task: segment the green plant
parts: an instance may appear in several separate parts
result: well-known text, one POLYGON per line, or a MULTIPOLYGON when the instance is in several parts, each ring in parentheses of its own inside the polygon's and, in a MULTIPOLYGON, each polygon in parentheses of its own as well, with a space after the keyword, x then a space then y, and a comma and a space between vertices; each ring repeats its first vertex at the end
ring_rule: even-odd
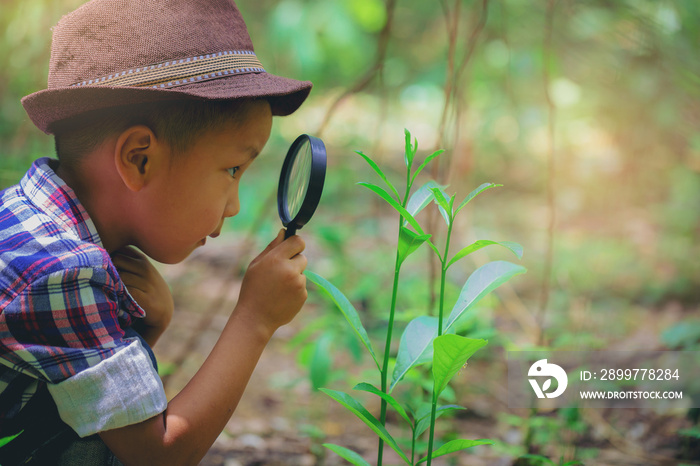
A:
POLYGON ((528 454, 520 457, 522 459, 527 459, 532 466, 544 466, 548 465, 557 466, 577 466, 585 464, 576 460, 564 462, 562 458, 556 463, 547 457, 540 455, 528 454))
POLYGON ((525 443, 517 446, 511 445, 508 453, 518 458, 514 464, 521 466, 533 466, 554 464, 561 465, 583 464, 583 460, 594 458, 598 453, 596 448, 580 448, 575 441, 583 436, 590 427, 583 418, 579 407, 565 407, 552 412, 544 413, 531 412, 529 416, 523 417, 512 414, 499 413, 499 419, 509 425, 520 429, 526 439, 525 443), (559 463, 555 463, 548 457, 559 458, 559 463), (567 463, 564 458, 570 459, 567 463))
POLYGON ((0 448, 1 448, 6 445, 12 441, 24 432, 24 430, 23 430, 18 433, 14 435, 6 437, 0 438, 0 448))
MULTIPOLYGON (((344 316, 376 364, 380 379, 380 388, 365 382, 356 385, 354 389, 376 395, 381 399, 379 420, 369 412, 361 402, 345 392, 321 388, 323 392, 344 406, 367 425, 379 438, 377 457, 377 465, 382 465, 385 444, 395 451, 406 464, 431 463, 433 458, 455 452, 478 445, 493 444, 491 440, 453 439, 435 448, 435 421, 440 415, 461 408, 455 405, 439 406, 440 397, 446 390, 451 379, 462 369, 473 354, 487 344, 487 340, 470 338, 456 334, 457 323, 482 298, 515 275, 525 272, 523 267, 504 261, 494 261, 481 266, 469 277, 449 315, 445 320, 445 291, 447 271, 452 265, 472 252, 490 245, 501 245, 521 257, 523 248, 516 243, 481 240, 463 248, 453 256, 449 255, 451 238, 456 215, 473 199, 486 190, 499 185, 487 182, 474 190, 455 208, 455 196, 450 196, 434 181, 430 181, 410 195, 417 177, 429 163, 444 151, 437 151, 431 154, 414 171, 413 167, 418 142, 412 142, 410 132, 405 132, 405 149, 406 183, 403 197, 371 156, 358 152, 387 187, 365 182, 359 183, 380 197, 398 213, 398 235, 394 269, 391 302, 383 354, 380 360, 354 306, 333 284, 315 273, 307 271, 307 277, 329 296, 344 316), (426 242, 441 262, 440 294, 438 316, 420 315, 408 323, 401 337, 390 384, 389 373, 401 268, 408 257, 426 242), (403 406, 391 393, 412 368, 432 361, 431 380, 431 399, 415 407, 403 406), (439 250, 414 216, 431 203, 435 203, 446 222, 447 232, 444 246, 439 250), (408 456, 386 428, 387 410, 390 406, 411 430, 411 450, 408 456), (429 434, 427 453, 416 461, 418 439, 428 430, 429 434)), ((350 449, 337 445, 324 445, 356 466, 369 464, 359 455, 350 449)))

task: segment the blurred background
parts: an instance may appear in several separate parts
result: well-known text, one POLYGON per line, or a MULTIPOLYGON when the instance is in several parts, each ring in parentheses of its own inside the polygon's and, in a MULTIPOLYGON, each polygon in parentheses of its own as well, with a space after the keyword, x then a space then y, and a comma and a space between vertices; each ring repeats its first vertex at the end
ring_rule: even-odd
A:
MULTIPOLYGON (((455 385, 455 399, 470 408, 469 414, 445 421, 446 432, 497 439, 499 444, 453 457, 448 464, 513 464, 527 452, 595 464, 695 464, 700 457, 698 415, 693 411, 571 409, 537 413, 507 409, 503 372, 505 351, 544 348, 560 350, 700 350, 700 341, 700 77, 700 3, 695 0, 435 0, 239 0, 260 60, 269 72, 315 82, 311 97, 295 115, 276 119, 269 145, 241 184, 242 212, 227 224, 225 235, 198 251, 182 265, 160 267, 176 297, 176 320, 157 348, 169 392, 175 394, 207 354, 235 300, 244 268, 280 227, 274 200, 279 169, 287 147, 300 132, 323 137, 328 150, 329 168, 323 200, 312 222, 302 232, 308 245, 309 269, 327 277, 355 303, 371 336, 381 338, 388 308, 396 233, 393 213, 355 182, 378 180, 354 150, 370 154, 399 185, 403 168, 404 127, 418 140, 419 161, 438 148, 447 150, 420 180, 435 179, 460 199, 484 181, 504 184, 479 196, 459 218, 453 243, 458 249, 477 239, 518 241, 526 251, 520 263, 529 269, 482 302, 465 332, 489 339, 489 345, 455 385)), ((330 386, 346 390, 369 377, 370 361, 360 356, 356 340, 338 313, 311 288, 307 308, 292 325, 280 331, 251 383, 258 387, 207 458, 210 464, 341 464, 319 445, 330 438, 373 457, 371 432, 354 419, 340 421, 343 415, 315 387, 330 386)), ((53 155, 53 140, 30 124, 19 98, 45 87, 52 25, 83 2, 77 0, 0 1, 0 189, 16 183, 36 157, 53 155)), ((425 248, 407 261, 402 277, 399 326, 435 305, 435 266, 425 248)), ((485 249, 450 269, 448 299, 454 300, 472 269, 492 259, 515 260, 504 251, 485 249)), ((426 214, 419 219, 437 238, 443 233, 439 216, 426 214)))

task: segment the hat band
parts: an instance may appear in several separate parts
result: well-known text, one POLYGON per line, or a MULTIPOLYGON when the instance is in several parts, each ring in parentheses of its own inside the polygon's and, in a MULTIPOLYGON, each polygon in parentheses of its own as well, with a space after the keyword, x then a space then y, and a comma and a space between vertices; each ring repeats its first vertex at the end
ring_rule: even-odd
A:
POLYGON ((167 88, 180 86, 196 82, 216 79, 232 75, 259 72, 266 72, 254 52, 250 51, 226 51, 222 52, 164 62, 119 72, 95 79, 72 84, 71 87, 78 86, 102 86, 167 88))

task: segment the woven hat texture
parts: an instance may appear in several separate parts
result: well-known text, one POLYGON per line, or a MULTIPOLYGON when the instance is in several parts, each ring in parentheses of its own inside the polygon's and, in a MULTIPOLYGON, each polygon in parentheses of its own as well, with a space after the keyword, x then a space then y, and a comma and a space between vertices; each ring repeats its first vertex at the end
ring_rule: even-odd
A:
POLYGON ((307 97, 312 85, 307 81, 299 81, 267 73, 256 55, 244 21, 232 0, 92 0, 61 19, 54 29, 47 89, 23 97, 22 103, 31 120, 44 132, 51 133, 52 124, 89 111, 121 105, 177 99, 216 99, 265 98, 270 101, 273 115, 287 115, 295 111, 307 97))

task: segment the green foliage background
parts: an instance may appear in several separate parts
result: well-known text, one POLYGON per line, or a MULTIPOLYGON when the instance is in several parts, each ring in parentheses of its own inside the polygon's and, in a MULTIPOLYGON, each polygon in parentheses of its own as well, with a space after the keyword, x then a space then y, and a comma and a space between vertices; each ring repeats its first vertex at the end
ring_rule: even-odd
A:
MULTIPOLYGON (((242 189, 244 209, 230 225, 230 230, 256 228, 272 231, 278 228, 271 200, 280 163, 287 144, 300 133, 321 134, 329 150, 329 175, 322 206, 306 233, 318 237, 329 256, 313 265, 358 302, 387 304, 378 293, 387 284, 370 275, 376 265, 392 261, 383 255, 384 210, 353 183, 370 177, 353 151, 358 148, 401 171, 404 127, 417 136, 423 156, 440 147, 448 150, 434 176, 460 198, 482 182, 493 181, 505 186, 482 198, 458 230, 459 248, 480 237, 515 240, 524 246, 523 264, 530 271, 492 306, 491 327, 504 315, 515 323, 499 327, 498 341, 507 348, 536 345, 536 323, 549 246, 547 221, 555 210, 551 291, 544 318, 545 340, 555 348, 588 350, 622 341, 623 349, 636 349, 634 340, 625 345, 625 338, 650 322, 658 330, 654 344, 674 346, 660 331, 698 311, 700 296, 700 97, 700 3, 695 0, 458 0, 454 1, 382 0, 239 0, 261 63, 272 73, 315 82, 310 100, 293 116, 277 120, 264 156, 242 189), (330 111, 337 99, 365 76, 371 78, 330 111), (455 91, 447 101, 445 88, 452 81, 455 91), (553 205, 547 199, 548 182, 554 189, 553 205), (551 27, 547 22, 548 4, 553 7, 551 27), (553 143, 555 165, 548 161, 553 143)), ((53 154, 52 139, 34 128, 20 105, 20 97, 45 88, 52 24, 83 2, 76 0, 2 0, 0 12, 0 188, 16 183, 34 158, 53 154)), ((416 281, 414 302, 429 302, 430 285, 424 285, 425 261, 406 271, 406 279, 416 281)), ((700 345, 696 334, 688 349, 700 345)), ((466 266, 454 272, 467 276, 466 266)))
MULTIPOLYGON (((700 199, 700 110, 698 103, 700 64, 698 57, 700 6, 695 0, 558 1, 554 7, 549 91, 556 108, 555 121, 557 238, 555 279, 576 296, 616 295, 653 304, 671 298, 696 301, 700 292, 697 240, 700 199)), ((428 2, 396 1, 383 70, 360 92, 341 103, 323 133, 337 165, 348 165, 352 149, 361 148, 400 162, 393 154, 400 149, 402 128, 409 128, 426 151, 439 144, 452 154, 451 164, 442 167, 441 178, 463 193, 483 180, 505 184, 497 202, 504 210, 476 213, 473 223, 521 232, 529 258, 539 257, 544 244, 546 163, 548 118, 542 73, 546 1, 504 0, 488 2, 488 17, 460 81, 461 90, 447 127, 459 129, 438 134, 449 54, 448 22, 457 16, 459 31, 454 53, 460 58, 482 10, 482 1, 428 2)), ((314 81, 312 97, 300 113, 276 123, 270 153, 300 132, 316 132, 331 102, 371 68, 376 58, 377 38, 388 17, 382 0, 266 0, 239 2, 262 62, 271 72, 314 81)), ((82 3, 76 0, 3 1, 0 7, 0 186, 15 183, 33 158, 52 153, 52 141, 33 127, 19 103, 20 97, 45 87, 51 28, 61 16, 82 3)))

